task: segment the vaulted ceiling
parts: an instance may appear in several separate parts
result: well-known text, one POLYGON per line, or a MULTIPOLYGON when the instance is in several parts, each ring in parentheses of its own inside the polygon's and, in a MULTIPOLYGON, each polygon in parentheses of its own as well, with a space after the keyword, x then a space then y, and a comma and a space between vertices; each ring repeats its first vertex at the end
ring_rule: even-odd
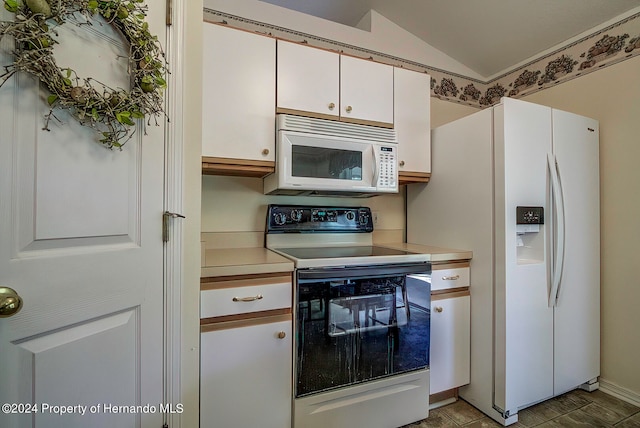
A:
POLYGON ((575 36, 610 20, 640 5, 640 0, 392 0, 261 0, 269 3, 351 26, 357 25, 365 14, 372 9, 432 46, 485 77, 490 77, 508 70, 515 65, 575 36))

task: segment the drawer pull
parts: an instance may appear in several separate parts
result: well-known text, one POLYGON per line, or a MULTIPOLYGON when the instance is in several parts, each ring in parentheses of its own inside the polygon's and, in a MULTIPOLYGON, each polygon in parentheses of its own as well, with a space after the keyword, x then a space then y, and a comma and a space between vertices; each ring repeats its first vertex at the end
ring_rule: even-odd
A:
POLYGON ((277 336, 280 339, 284 339, 286 337, 286 333, 284 331, 280 331, 277 336))
POLYGON ((460 275, 455 275, 453 276, 444 276, 443 275, 442 280, 458 280, 460 277, 460 275))
POLYGON ((235 302, 250 302, 263 299, 263 296, 259 294, 258 295, 249 297, 241 297, 243 298, 237 297, 233 297, 233 299, 231 299, 235 302))
POLYGON ((434 308, 436 312, 440 313, 443 312, 443 308, 441 307, 436 307, 434 308))

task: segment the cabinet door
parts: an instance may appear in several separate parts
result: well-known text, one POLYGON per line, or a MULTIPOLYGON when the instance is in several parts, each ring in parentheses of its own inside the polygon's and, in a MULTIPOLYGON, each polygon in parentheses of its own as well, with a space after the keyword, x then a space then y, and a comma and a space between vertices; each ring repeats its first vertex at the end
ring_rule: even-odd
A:
POLYGON ((430 395, 468 384, 470 380, 470 296, 465 296, 441 299, 437 300, 432 296, 431 312, 430 369, 430 395))
POLYGON ((342 55, 340 61, 340 97, 341 103, 340 112, 341 120, 386 126, 393 126, 394 119, 393 102, 393 66, 387 65, 342 55))
POLYGON ((203 23, 203 117, 202 156, 267 161, 274 161, 275 147, 275 39, 210 23, 203 23))
POLYGON ((234 328, 206 331, 206 326, 202 326, 201 341, 201 385, 200 426, 206 427, 244 428, 249 427, 276 428, 286 428, 291 426, 292 372, 292 322, 289 320, 234 328))
POLYGON ((279 40, 277 46, 277 111, 283 113, 293 113, 302 112, 315 117, 337 119, 339 112, 339 54, 290 42, 279 40))
POLYGON ((396 131, 398 140, 398 159, 400 172, 418 172, 431 173, 430 104, 430 75, 400 68, 394 68, 394 127, 396 131))

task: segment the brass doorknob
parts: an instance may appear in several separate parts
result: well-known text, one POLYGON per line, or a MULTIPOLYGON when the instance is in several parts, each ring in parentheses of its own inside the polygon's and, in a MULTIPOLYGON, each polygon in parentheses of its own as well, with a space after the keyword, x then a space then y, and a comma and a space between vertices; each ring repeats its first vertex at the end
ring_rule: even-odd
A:
POLYGON ((11 288, 7 287, 0 287, 0 318, 4 318, 12 316, 19 312, 22 308, 23 304, 22 298, 18 294, 16 291, 11 288))

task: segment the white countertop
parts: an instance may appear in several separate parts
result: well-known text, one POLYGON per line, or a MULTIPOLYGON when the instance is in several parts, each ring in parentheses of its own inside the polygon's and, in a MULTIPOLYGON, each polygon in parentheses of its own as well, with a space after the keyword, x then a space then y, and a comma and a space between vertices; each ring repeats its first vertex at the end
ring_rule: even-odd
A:
MULTIPOLYGON (((231 276, 235 275, 258 274, 282 272, 289 272, 294 270, 294 265, 292 261, 274 252, 262 247, 252 247, 248 248, 209 249, 204 251, 204 258, 201 270, 201 277, 231 276)), ((428 259, 433 263, 466 260, 472 259, 472 251, 438 247, 408 243, 386 243, 375 245, 428 255, 428 259)))
POLYGON ((429 259, 432 263, 437 262, 445 262, 465 260, 470 260, 473 255, 472 251, 466 250, 445 248, 432 246, 409 243, 386 243, 382 244, 376 244, 379 246, 402 250, 423 254, 429 254, 429 259))
POLYGON ((289 272, 294 270, 294 265, 292 261, 274 252, 262 247, 250 248, 210 249, 204 251, 203 265, 201 268, 201 277, 230 276, 235 275, 258 274, 282 272, 289 272))

